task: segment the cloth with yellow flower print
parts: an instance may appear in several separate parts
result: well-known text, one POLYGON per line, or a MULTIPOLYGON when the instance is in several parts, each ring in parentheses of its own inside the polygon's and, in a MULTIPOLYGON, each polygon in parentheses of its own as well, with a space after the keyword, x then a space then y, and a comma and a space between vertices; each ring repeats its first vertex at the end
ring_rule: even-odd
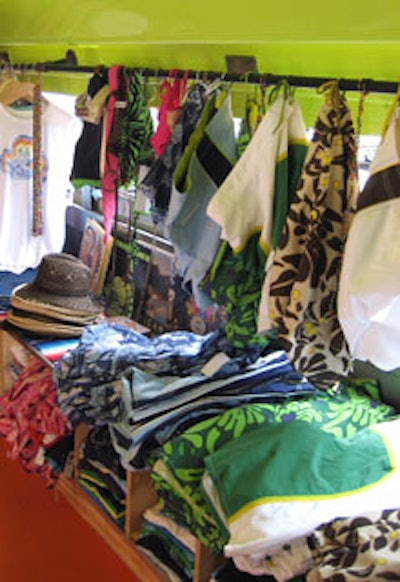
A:
POLYGON ((286 219, 285 225, 268 274, 269 283, 268 306, 271 325, 278 329, 280 339, 294 366, 319 388, 325 388, 350 372, 351 362, 347 345, 337 317, 337 291, 343 251, 349 220, 355 210, 358 193, 356 146, 355 135, 350 111, 342 94, 335 104, 327 99, 320 111, 315 125, 313 137, 307 153, 300 181, 286 219))
POLYGON ((372 512, 360 515, 355 518, 343 518, 322 526, 315 531, 308 539, 308 544, 312 553, 315 565, 312 571, 317 577, 306 579, 328 582, 334 580, 340 582, 354 582, 362 580, 400 580, 400 510, 395 508, 378 512, 372 512))

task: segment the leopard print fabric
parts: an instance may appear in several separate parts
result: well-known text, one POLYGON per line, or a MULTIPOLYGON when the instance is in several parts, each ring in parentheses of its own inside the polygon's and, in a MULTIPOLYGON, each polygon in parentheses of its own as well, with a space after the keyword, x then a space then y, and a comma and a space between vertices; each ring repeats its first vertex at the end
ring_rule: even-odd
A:
POLYGON ((341 264, 349 218, 355 210, 358 193, 356 146, 355 135, 350 111, 343 97, 337 107, 325 102, 318 116, 312 140, 308 150, 298 188, 288 213, 285 225, 268 274, 270 282, 268 298, 269 315, 272 326, 278 329, 280 339, 294 366, 319 387, 326 388, 348 374, 351 366, 348 348, 337 318, 336 301, 341 264))

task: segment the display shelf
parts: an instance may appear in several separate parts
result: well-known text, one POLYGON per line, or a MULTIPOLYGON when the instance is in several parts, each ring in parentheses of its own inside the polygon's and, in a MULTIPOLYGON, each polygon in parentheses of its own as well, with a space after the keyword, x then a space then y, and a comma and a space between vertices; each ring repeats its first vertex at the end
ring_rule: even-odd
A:
MULTIPOLYGON (((148 582, 166 582, 168 578, 145 554, 134 542, 139 537, 144 511, 157 503, 157 494, 152 485, 150 469, 127 471, 126 513, 124 529, 120 529, 78 484, 79 472, 79 460, 83 454, 85 441, 90 427, 83 423, 74 429, 73 469, 70 476, 66 472, 59 475, 56 487, 56 491, 63 495, 79 515, 86 520, 139 579, 148 582)), ((51 367, 53 363, 47 359, 20 333, 9 326, 0 327, 0 391, 4 392, 12 386, 13 377, 9 368, 10 363, 15 357, 26 363, 32 358, 39 358, 51 367)), ((219 561, 211 552, 198 541, 196 543, 193 582, 209 582, 211 575, 219 561)), ((148 330, 143 328, 144 334, 148 330)))

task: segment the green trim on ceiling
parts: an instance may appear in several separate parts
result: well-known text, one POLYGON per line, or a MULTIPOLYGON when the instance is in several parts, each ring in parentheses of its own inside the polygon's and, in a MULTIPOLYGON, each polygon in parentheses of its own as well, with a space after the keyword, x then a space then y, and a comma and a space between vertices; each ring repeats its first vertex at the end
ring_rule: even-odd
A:
MULTIPOLYGON (((293 0, 287 0, 284 4, 253 0, 252 5, 235 5, 216 0, 195 0, 141 3, 130 0, 71 0, 58 4, 51 0, 38 0, 29 3, 24 0, 14 0, 7 3, 0 3, 0 51, 7 52, 12 63, 32 64, 63 59, 68 49, 74 50, 80 66, 123 64, 130 67, 161 69, 189 69, 203 71, 225 71, 225 55, 250 55, 255 56, 260 73, 338 78, 385 80, 395 82, 399 80, 400 44, 400 0, 385 0, 383 7, 361 0, 338 0, 325 6, 320 0, 309 0, 306 4, 293 0)), ((371 94, 366 98, 362 132, 379 133, 394 96, 371 94)), ((88 75, 47 73, 42 76, 45 90, 74 94, 78 94, 86 88, 88 75)), ((308 125, 313 124, 322 98, 314 90, 297 91, 308 125)), ((359 95, 348 95, 355 116, 359 95)), ((242 110, 243 104, 238 97, 237 114, 242 110)))
POLYGON ((7 51, 12 63, 36 63, 63 59, 68 49, 72 49, 77 56, 79 65, 86 66, 121 64, 128 66, 170 69, 174 68, 181 69, 224 71, 226 67, 225 55, 253 55, 256 59, 259 72, 265 73, 343 78, 370 78, 397 81, 399 77, 398 63, 400 58, 400 43, 323 43, 315 42, 293 43, 272 43, 265 42, 257 44, 220 43, 216 44, 172 43, 164 45, 160 43, 141 44, 79 45, 51 45, 11 46, 0 44, 0 51, 7 51))

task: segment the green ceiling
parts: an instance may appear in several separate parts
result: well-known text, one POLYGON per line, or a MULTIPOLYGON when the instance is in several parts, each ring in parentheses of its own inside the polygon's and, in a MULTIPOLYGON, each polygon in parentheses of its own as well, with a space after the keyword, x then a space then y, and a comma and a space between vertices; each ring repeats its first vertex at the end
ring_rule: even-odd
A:
MULTIPOLYGON (((356 0, 336 0, 327 4, 320 0, 275 2, 255 0, 241 3, 218 0, 158 0, 154 2, 130 0, 69 0, 62 3, 51 0, 16 0, 0 1, 0 50, 6 51, 13 63, 33 63, 62 59, 68 49, 73 49, 81 66, 123 64, 134 67, 169 68, 224 71, 226 55, 252 55, 256 57, 259 72, 265 73, 345 78, 387 80, 396 82, 399 78, 400 46, 400 0, 385 0, 380 3, 356 0)), ((366 99, 364 124, 379 127, 391 100, 392 96, 374 95, 366 99)), ((51 89, 75 93, 84 82, 80 76, 48 74, 46 81, 51 89)), ((313 96, 303 98, 317 106, 317 99, 313 90, 313 96)), ((359 97, 353 94, 352 99, 356 103, 359 97)))

